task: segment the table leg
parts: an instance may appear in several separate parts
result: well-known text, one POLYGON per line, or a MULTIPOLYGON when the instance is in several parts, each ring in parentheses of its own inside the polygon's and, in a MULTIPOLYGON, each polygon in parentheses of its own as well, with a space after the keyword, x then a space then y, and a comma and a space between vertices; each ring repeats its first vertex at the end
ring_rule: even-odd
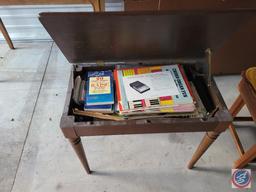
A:
POLYGON ((91 172, 85 153, 82 143, 81 138, 79 137, 74 139, 69 139, 70 142, 77 155, 81 162, 87 173, 90 174, 91 172))
POLYGON ((1 17, 0 20, 0 30, 2 33, 10 48, 10 49, 14 49, 13 43, 12 42, 6 29, 3 23, 1 17))
POLYGON ((219 133, 217 132, 207 132, 203 138, 197 149, 193 155, 191 160, 190 161, 188 165, 188 168, 191 169, 193 168, 195 164, 205 152, 209 147, 217 138, 219 135, 219 133))

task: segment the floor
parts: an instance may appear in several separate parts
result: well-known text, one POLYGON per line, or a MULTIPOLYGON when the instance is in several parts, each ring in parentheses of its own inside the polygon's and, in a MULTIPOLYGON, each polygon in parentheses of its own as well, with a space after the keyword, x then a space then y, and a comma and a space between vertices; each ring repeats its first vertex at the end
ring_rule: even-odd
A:
MULTIPOLYGON (((49 35, 39 21, 38 18, 39 13, 44 12, 92 12, 93 10, 91 4, 74 4, 66 5, 60 4, 58 5, 51 4, 47 5, 31 5, 1 6, 0 4, 0 16, 12 40, 47 40, 51 39, 49 35)), ((120 11, 124 10, 124 4, 123 0, 105 0, 105 11, 120 11)), ((0 41, 5 39, 0 31, 0 41)))
MULTIPOLYGON (((67 61, 53 42, 41 42, 19 43, 15 42, 16 50, 9 50, 6 44, 0 42, 0 131, 0 192, 52 192, 56 191, 69 192, 78 192, 82 191, 95 192, 125 192, 186 191, 204 192, 219 191, 231 191, 230 176, 232 163, 238 156, 228 131, 221 135, 198 163, 196 169, 188 170, 186 166, 202 137, 204 133, 182 133, 117 136, 107 136, 83 138, 89 162, 95 173, 90 176, 86 174, 68 142, 63 136, 59 128, 59 122, 63 107, 71 65, 67 61)), ((223 76, 215 78, 228 106, 232 103, 237 94, 236 87, 240 76, 223 76)), ((237 124, 243 143, 246 148, 254 143, 256 137, 255 126, 249 123, 237 124)), ((251 191, 256 190, 256 182, 254 178, 251 191)), ((253 169, 253 177, 256 178, 256 169, 251 165, 253 169)), ((245 109, 242 114, 248 114, 245 109)))

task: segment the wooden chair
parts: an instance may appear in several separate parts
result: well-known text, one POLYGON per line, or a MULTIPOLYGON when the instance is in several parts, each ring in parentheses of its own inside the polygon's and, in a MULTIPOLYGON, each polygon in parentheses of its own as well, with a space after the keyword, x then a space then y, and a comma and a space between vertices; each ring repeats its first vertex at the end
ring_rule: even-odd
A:
MULTIPOLYGON (((256 123, 256 67, 253 67, 242 73, 242 78, 238 86, 238 89, 240 94, 239 95, 233 104, 230 109, 230 112, 234 118, 234 120, 252 120, 256 123), (236 116, 245 104, 251 115, 251 117, 236 117, 236 116)), ((248 164, 250 162, 256 158, 256 144, 253 145, 250 149, 245 152, 237 133, 233 124, 232 123, 229 127, 232 136, 236 145, 236 147, 240 155, 240 158, 234 162, 234 168, 242 168, 248 164)))
MULTIPOLYGON (((52 4, 82 4, 87 3, 92 5, 95 12, 104 11, 105 9, 105 0, 2 0, 1 2, 0 0, 0 5, 33 5, 52 4)), ((3 23, 1 17, 0 19, 0 30, 2 33, 10 48, 13 49, 14 49, 14 47, 11 39, 3 23)))

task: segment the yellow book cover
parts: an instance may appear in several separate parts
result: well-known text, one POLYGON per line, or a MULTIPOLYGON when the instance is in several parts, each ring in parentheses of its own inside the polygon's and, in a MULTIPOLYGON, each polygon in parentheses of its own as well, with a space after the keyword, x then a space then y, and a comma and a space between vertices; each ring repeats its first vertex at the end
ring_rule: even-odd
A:
POLYGON ((110 94, 111 92, 110 80, 110 76, 103 76, 99 77, 90 77, 89 86, 89 93, 90 95, 101 94, 110 94))

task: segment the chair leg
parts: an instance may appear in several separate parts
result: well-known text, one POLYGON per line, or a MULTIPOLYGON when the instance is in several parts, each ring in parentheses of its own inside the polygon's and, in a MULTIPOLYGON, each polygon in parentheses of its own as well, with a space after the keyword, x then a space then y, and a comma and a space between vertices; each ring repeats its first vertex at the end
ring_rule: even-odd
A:
POLYGON ((244 150, 238 135, 233 124, 232 123, 229 125, 229 129, 232 137, 235 143, 236 147, 236 148, 238 151, 238 152, 240 155, 241 157, 244 153, 244 150))
POLYGON ((253 146, 247 151, 237 160, 235 162, 233 167, 239 169, 239 168, 243 168, 245 166, 250 162, 256 158, 256 144, 253 146))
MULTIPOLYGON (((229 127, 230 132, 232 137, 234 141, 239 154, 240 154, 241 157, 244 153, 244 150, 238 135, 233 124, 230 124, 229 127)), ((229 110, 232 116, 235 117, 240 111, 245 104, 241 96, 241 94, 239 94, 239 95, 236 99, 232 106, 231 106, 230 110, 229 110)))
POLYGON ((105 0, 98 0, 100 4, 100 11, 103 12, 105 11, 105 0))
POLYGON ((188 165, 188 168, 191 169, 193 168, 195 164, 205 152, 210 146, 217 138, 219 135, 219 133, 217 132, 207 132, 203 138, 197 149, 193 155, 191 160, 190 161, 188 165))
POLYGON ((240 111, 245 104, 240 94, 239 95, 236 99, 232 106, 231 107, 229 111, 234 118, 240 111))
POLYGON ((89 166, 85 153, 81 140, 81 138, 79 137, 74 139, 69 139, 70 142, 77 155, 86 171, 89 174, 91 174, 91 170, 90 170, 89 166))
POLYGON ((14 49, 14 47, 9 35, 0 17, 0 30, 2 33, 10 48, 10 49, 14 49))
POLYGON ((93 7, 94 12, 104 12, 105 10, 105 0, 89 0, 91 4, 93 7))

